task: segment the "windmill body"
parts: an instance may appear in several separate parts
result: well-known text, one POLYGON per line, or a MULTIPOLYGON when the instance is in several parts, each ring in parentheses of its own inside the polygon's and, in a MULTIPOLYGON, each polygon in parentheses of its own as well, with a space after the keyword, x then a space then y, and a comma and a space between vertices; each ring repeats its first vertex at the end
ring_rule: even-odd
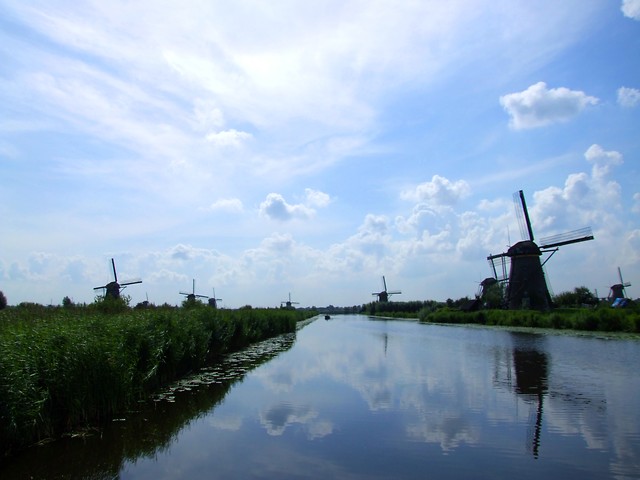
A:
POLYGON ((195 279, 193 279, 192 284, 192 291, 191 293, 183 292, 178 292, 182 295, 185 295, 186 297, 187 302, 195 302, 197 297, 198 298, 209 298, 208 296, 195 294, 195 279))
POLYGON ((215 309, 216 307, 217 309, 217 302, 223 300, 220 298, 216 298, 215 289, 214 287, 213 292, 213 297, 209 297, 208 302, 209 306, 210 306, 215 309))
POLYGON ((514 194, 514 202, 522 234, 525 239, 513 245, 504 253, 487 257, 497 281, 507 282, 505 304, 510 309, 530 308, 540 310, 547 310, 551 308, 552 302, 547 285, 543 268, 544 264, 561 246, 590 240, 594 238, 589 227, 541 239, 539 247, 534 241, 534 237, 523 191, 521 190, 514 194), (542 253, 550 253, 545 261, 541 262, 542 253), (510 263, 509 274, 506 278, 506 263, 510 263), (502 278, 497 274, 502 271, 502 278))
POLYGON ((386 280, 384 276, 382 278, 383 286, 383 290, 379 292, 375 292, 371 294, 378 297, 378 302, 388 302, 389 300, 389 296, 403 293, 400 291, 387 291, 386 280))
POLYGON ((620 282, 611 286, 608 298, 612 302, 619 298, 626 298, 626 294, 625 287, 631 286, 631 282, 624 282, 621 272, 620 266, 618 269, 618 274, 620 282))
POLYGON ((293 308, 292 305, 299 304, 299 302, 293 302, 291 299, 291 295, 289 292, 288 299, 289 300, 283 301, 281 303, 281 309, 284 304, 285 308, 289 309, 293 308))
POLYGON ((98 290, 102 289, 105 291, 104 298, 119 299, 121 291, 129 285, 142 283, 142 279, 134 279, 118 283, 117 273, 114 260, 112 257, 111 261, 114 280, 102 286, 94 287, 94 290, 98 290))

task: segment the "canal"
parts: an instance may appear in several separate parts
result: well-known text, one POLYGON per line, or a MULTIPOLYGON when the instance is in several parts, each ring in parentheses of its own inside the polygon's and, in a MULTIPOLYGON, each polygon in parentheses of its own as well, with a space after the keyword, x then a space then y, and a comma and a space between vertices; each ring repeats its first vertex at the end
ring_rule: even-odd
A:
POLYGON ((281 336, 224 358, 223 362, 177 383, 99 431, 78 432, 69 438, 37 446, 0 465, 0 476, 3 480, 28 478, 145 479, 229 478, 246 479, 457 479, 480 478, 503 479, 640 479, 640 341, 553 333, 518 332, 495 328, 429 325, 410 321, 389 321, 346 315, 312 321, 293 334, 281 336))

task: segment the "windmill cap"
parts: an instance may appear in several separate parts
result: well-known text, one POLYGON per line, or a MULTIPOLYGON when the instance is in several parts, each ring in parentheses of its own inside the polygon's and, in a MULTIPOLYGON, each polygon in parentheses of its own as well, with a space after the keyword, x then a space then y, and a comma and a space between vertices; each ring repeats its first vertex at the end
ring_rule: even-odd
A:
POLYGON ((529 240, 525 240, 517 243, 510 247, 507 252, 507 256, 514 257, 512 256, 531 255, 535 255, 540 256, 541 254, 540 248, 534 242, 529 240))

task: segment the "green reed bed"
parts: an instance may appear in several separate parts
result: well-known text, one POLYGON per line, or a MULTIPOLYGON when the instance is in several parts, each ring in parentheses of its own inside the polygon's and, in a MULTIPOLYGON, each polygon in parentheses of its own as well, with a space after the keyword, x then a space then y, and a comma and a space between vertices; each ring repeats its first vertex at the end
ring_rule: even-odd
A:
POLYGON ((206 307, 185 309, 157 308, 138 310, 124 309, 117 313, 106 313, 92 306, 84 308, 11 308, 0 311, 0 458, 18 448, 71 431, 97 425, 126 410, 163 384, 215 360, 216 355, 232 351, 269 337, 295 330, 296 322, 312 314, 292 310, 274 309, 217 310, 206 307))
POLYGON ((516 327, 567 329, 585 331, 640 333, 640 311, 636 308, 615 309, 608 306, 603 306, 593 309, 587 308, 557 309, 546 312, 531 310, 484 310, 468 312, 446 308, 436 310, 426 309, 420 311, 418 316, 421 322, 464 324, 477 324, 516 327))

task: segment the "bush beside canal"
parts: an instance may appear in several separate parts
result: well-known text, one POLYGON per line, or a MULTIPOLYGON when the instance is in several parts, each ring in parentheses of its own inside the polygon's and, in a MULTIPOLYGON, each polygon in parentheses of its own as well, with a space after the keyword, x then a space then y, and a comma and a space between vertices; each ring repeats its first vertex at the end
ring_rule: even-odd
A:
POLYGON ((557 309, 546 312, 531 310, 482 310, 470 312, 447 308, 433 309, 425 308, 418 313, 419 320, 423 322, 462 324, 478 324, 500 326, 566 329, 585 331, 640 333, 640 311, 636 308, 613 309, 609 305, 596 308, 569 308, 557 309))
POLYGON ((75 430, 97 425, 124 411, 162 385, 204 365, 218 355, 239 349, 250 344, 282 333, 294 331, 297 322, 314 314, 310 312, 282 309, 261 309, 217 310, 205 306, 187 309, 165 308, 105 310, 97 307, 53 308, 30 305, 0 311, 0 458, 19 448, 75 430))

